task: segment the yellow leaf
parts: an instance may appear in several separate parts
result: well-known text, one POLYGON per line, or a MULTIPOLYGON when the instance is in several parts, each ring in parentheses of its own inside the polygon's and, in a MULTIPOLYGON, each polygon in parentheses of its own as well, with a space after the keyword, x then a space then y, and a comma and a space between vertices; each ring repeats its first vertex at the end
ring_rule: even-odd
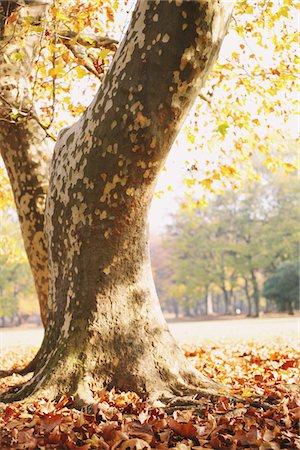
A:
POLYGON ((243 397, 250 397, 254 394, 248 389, 245 389, 242 394, 243 397))
POLYGON ((294 164, 288 163, 283 163, 283 169, 284 169, 286 173, 290 173, 289 172, 297 170, 297 168, 294 164))
POLYGON ((207 178, 203 180, 199 183, 206 189, 211 189, 212 183, 213 185, 213 180, 211 178, 207 178))
POLYGON ((80 79, 87 75, 87 71, 82 67, 78 66, 77 68, 76 66, 76 70, 75 68, 78 78, 80 79))
POLYGON ((57 78, 55 77, 60 76, 64 74, 64 70, 62 66, 61 65, 57 65, 59 66, 53 67, 49 70, 48 74, 54 78, 57 78))

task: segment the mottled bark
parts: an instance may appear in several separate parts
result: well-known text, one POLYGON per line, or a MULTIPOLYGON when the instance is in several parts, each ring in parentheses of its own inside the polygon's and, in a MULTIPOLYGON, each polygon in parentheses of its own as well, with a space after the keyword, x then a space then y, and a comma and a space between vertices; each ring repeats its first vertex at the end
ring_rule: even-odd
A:
POLYGON ((49 318, 40 354, 41 358, 33 378, 20 390, 15 399, 31 394, 46 394, 51 397, 64 393, 76 395, 79 403, 92 401, 92 390, 115 387, 154 397, 182 393, 213 385, 189 365, 169 332, 158 302, 151 271, 148 238, 148 212, 157 178, 184 118, 204 83, 216 58, 227 27, 233 5, 216 1, 181 2, 183 1, 142 1, 137 4, 129 30, 97 95, 77 124, 61 133, 54 154, 46 211, 46 228, 49 247, 49 318))
POLYGON ((49 181, 50 144, 43 129, 31 117, 34 113, 32 102, 32 94, 29 79, 34 58, 38 48, 40 38, 37 33, 30 33, 25 37, 23 47, 19 45, 19 34, 24 18, 28 15, 34 18, 36 24, 46 12, 47 2, 29 1, 26 7, 16 8, 16 4, 12 5, 8 2, 1 1, 0 5, 7 16, 14 11, 18 10, 18 18, 14 25, 7 28, 2 27, 0 46, 0 152, 8 172, 19 217, 21 229, 39 300, 42 320, 45 325, 47 312, 48 283, 47 252, 44 230, 44 215, 46 195, 49 181))
POLYGON ((49 173, 48 161, 49 149, 43 130, 33 121, 27 121, 21 124, 10 124, 0 131, 0 144, 1 154, 9 176, 13 192, 26 251, 31 268, 39 300, 42 322, 46 323, 48 290, 48 261, 44 230, 44 216, 46 196, 48 187, 49 173))

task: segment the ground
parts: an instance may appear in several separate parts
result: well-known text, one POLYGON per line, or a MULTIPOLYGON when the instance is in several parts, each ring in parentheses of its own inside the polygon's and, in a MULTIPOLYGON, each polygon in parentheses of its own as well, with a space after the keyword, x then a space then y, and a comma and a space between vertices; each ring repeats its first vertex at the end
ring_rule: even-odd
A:
MULTIPOLYGON (((188 345, 183 346, 186 355, 202 373, 232 387, 244 399, 239 405, 222 396, 216 401, 195 398, 194 404, 185 405, 183 401, 177 405, 148 404, 133 393, 97 392, 99 402, 93 411, 80 412, 72 407, 72 399, 62 398, 56 404, 43 399, 31 405, 0 405, 0 449, 73 449, 80 448, 85 450, 100 449, 142 449, 155 448, 161 450, 171 448, 182 450, 193 449, 258 449, 263 450, 300 449, 300 441, 297 436, 300 413, 300 399, 296 389, 300 354, 297 348, 297 318, 275 318, 236 321, 223 321, 179 323, 171 324, 171 329, 175 336, 183 338, 188 345), (263 401, 261 407, 255 403, 259 395, 263 401)), ((2 334, 2 345, 5 337, 6 348, 2 348, 0 359, 1 368, 7 369, 30 360, 34 352, 32 346, 37 344, 42 335, 38 329, 24 330, 17 332, 2 334), (8 345, 15 343, 19 333, 24 337, 30 337, 29 345, 17 348, 8 345)), ((26 379, 18 376, 13 376, 2 381, 0 390, 26 379)))
MULTIPOLYGON (((296 339, 299 334, 298 326, 300 319, 300 314, 294 316, 270 314, 268 316, 257 319, 253 318, 247 319, 241 317, 229 318, 229 316, 218 319, 215 318, 208 321, 203 321, 196 318, 188 321, 186 318, 174 319, 170 319, 169 323, 169 327, 172 333, 178 342, 197 345, 204 342, 219 341, 224 339, 230 342, 255 340, 277 338, 283 335, 287 338, 296 339)), ((21 346, 36 347, 40 346, 43 336, 43 328, 32 325, 25 325, 20 327, 0 329, 0 350, 9 347, 21 346)))

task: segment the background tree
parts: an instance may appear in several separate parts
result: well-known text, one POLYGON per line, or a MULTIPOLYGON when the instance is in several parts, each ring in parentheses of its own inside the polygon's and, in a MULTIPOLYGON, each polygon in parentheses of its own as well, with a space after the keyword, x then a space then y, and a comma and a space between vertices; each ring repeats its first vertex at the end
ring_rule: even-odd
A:
POLYGON ((0 314, 2 326, 8 325, 13 322, 15 325, 24 319, 27 315, 34 314, 39 314, 39 307, 34 290, 34 285, 30 269, 22 243, 17 218, 14 209, 7 206, 5 210, 0 210, 0 235, 2 236, 0 248, 0 314))
POLYGON ((276 303, 280 311, 286 311, 293 316, 294 312, 294 308, 299 307, 299 264, 296 262, 286 262, 279 266, 267 279, 264 284, 263 291, 263 295, 268 299, 276 303))
POLYGON ((213 313, 209 304, 209 288, 214 279, 215 267, 213 261, 213 254, 211 245, 212 231, 207 225, 206 211, 200 210, 191 212, 187 211, 176 216, 174 225, 170 228, 170 232, 165 245, 169 250, 171 256, 169 260, 168 265, 173 268, 173 284, 170 288, 169 294, 177 298, 182 307, 189 315, 196 314, 201 311, 204 313, 213 313))
POLYGON ((153 235, 154 236, 150 236, 150 243, 151 261, 154 279, 157 292, 161 305, 164 310, 169 312, 173 312, 177 317, 179 313, 179 306, 178 301, 175 296, 170 295, 170 287, 173 283, 173 273, 174 271, 172 267, 169 263, 170 257, 170 251, 163 245, 161 237, 153 235))
MULTIPOLYGON (((295 260, 297 253, 298 231, 298 205, 299 188, 296 175, 286 175, 278 173, 275 175, 263 174, 261 182, 253 182, 245 186, 243 190, 237 192, 227 191, 222 196, 211 199, 205 209, 198 208, 193 211, 181 210, 174 218, 174 223, 166 239, 166 245, 171 253, 170 264, 174 270, 172 291, 189 293, 189 305, 198 302, 199 297, 205 298, 204 293, 197 295, 194 288, 207 286, 210 292, 222 292, 225 306, 224 313, 231 313, 234 309, 234 299, 237 295, 242 301, 245 296, 249 315, 258 316, 260 309, 261 292, 263 279, 282 263, 287 260, 295 260)), ((183 306, 186 300, 182 297, 183 306)))
POLYGON ((8 263, 4 256, 0 256, 0 316, 3 326, 13 323, 17 325, 20 325, 26 317, 26 316, 35 311, 38 305, 34 300, 34 287, 32 281, 32 277, 27 262, 19 263, 8 263))

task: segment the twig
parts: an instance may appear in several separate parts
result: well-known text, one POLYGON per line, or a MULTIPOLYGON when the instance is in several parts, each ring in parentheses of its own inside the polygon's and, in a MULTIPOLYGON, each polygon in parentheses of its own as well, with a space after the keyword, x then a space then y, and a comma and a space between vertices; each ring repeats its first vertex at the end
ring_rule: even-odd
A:
POLYGON ((30 118, 36 121, 39 126, 45 131, 47 137, 56 142, 56 137, 49 132, 49 127, 43 124, 36 115, 31 112, 28 118, 30 118))
POLYGON ((99 74, 90 58, 87 54, 87 52, 85 48, 80 45, 76 45, 72 44, 72 45, 66 41, 64 44, 73 54, 75 57, 87 70, 89 72, 96 76, 98 78, 100 78, 100 74, 99 74))
POLYGON ((106 36, 99 36, 92 34, 76 33, 72 31, 68 30, 61 30, 63 31, 58 31, 57 36, 62 42, 65 45, 87 70, 98 78, 102 78, 102 74, 98 72, 93 62, 93 60, 90 54, 88 54, 88 49, 94 48, 104 48, 112 52, 116 51, 118 43, 119 42, 106 36))
POLYGON ((78 44, 84 47, 91 48, 104 48, 108 49, 115 52, 119 43, 118 41, 107 36, 99 36, 94 34, 76 33, 72 31, 68 30, 57 30, 57 36, 63 43, 69 42, 71 45, 78 44))

